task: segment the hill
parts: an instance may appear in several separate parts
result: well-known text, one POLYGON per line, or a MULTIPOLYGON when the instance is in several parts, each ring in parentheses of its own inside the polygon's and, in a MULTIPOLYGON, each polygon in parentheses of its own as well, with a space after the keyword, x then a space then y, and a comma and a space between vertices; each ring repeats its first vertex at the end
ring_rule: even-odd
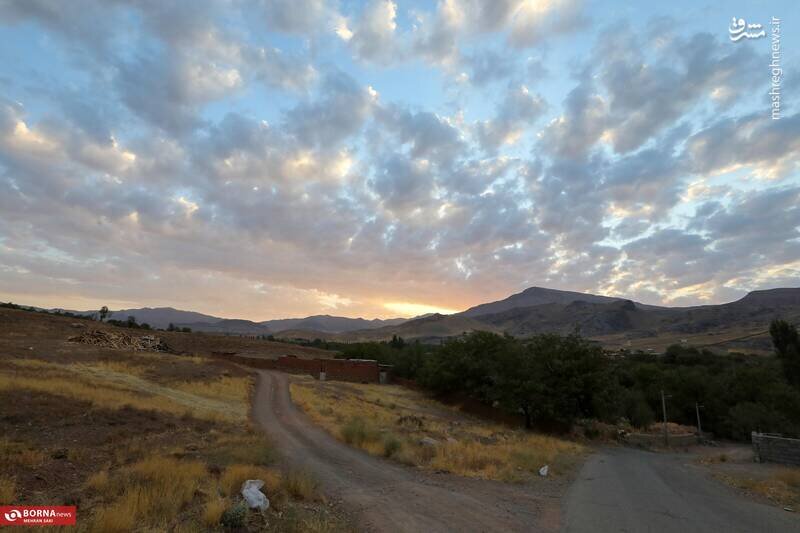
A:
POLYGON ((569 304, 576 301, 581 301, 591 303, 608 303, 621 300, 618 298, 568 291, 557 290, 539 287, 531 287, 519 293, 510 296, 502 300, 478 305, 468 309, 460 314, 471 317, 494 314, 513 309, 537 306, 547 304, 569 304))
POLYGON ((317 315, 304 318, 270 320, 259 323, 273 332, 278 332, 288 330, 304 330, 328 333, 338 333, 377 328, 402 324, 408 319, 399 318, 382 320, 378 319, 351 318, 326 315, 317 315))
POLYGON ((387 340, 396 335, 408 339, 435 340, 479 329, 506 333, 519 337, 551 332, 565 334, 576 331, 584 336, 597 340, 610 348, 621 348, 662 351, 670 344, 681 343, 713 347, 720 350, 737 350, 769 353, 772 349, 767 329, 772 319, 780 318, 800 324, 800 288, 791 288, 754 291, 739 300, 725 304, 675 308, 652 306, 620 298, 533 287, 502 300, 480 305, 454 315, 435 315, 429 319, 410 320, 399 326, 379 328, 371 331, 358 331, 340 335, 340 340, 387 340))
MULTIPOLYGON (((133 316, 139 324, 146 323, 155 328, 166 328, 170 323, 175 324, 210 324, 222 320, 221 318, 196 312, 180 310, 169 307, 152 308, 146 307, 145 308, 131 309, 112 310, 111 318, 118 320, 126 320, 128 316, 133 316)), ((77 311, 76 314, 89 315, 94 315, 98 311, 77 311)))
POLYGON ((349 342, 362 341, 372 341, 389 340, 395 335, 403 338, 420 340, 422 342, 437 342, 450 337, 458 336, 464 333, 478 330, 491 331, 500 333, 501 330, 489 324, 483 323, 469 317, 461 315, 444 315, 436 313, 425 317, 407 321, 397 326, 390 326, 369 330, 362 330, 338 335, 336 339, 349 342))
MULTIPOLYGON (((339 333, 398 325, 408 320, 403 318, 385 319, 375 319, 353 318, 325 315, 316 315, 303 318, 278 319, 259 322, 242 319, 227 319, 195 312, 175 309, 171 307, 146 308, 112 310, 111 318, 124 321, 130 316, 134 317, 138 323, 146 323, 155 328, 165 329, 171 324, 180 327, 188 327, 195 331, 235 335, 269 335, 288 330, 303 330, 324 333, 339 333)), ((76 314, 93 315, 98 311, 71 311, 76 314)))

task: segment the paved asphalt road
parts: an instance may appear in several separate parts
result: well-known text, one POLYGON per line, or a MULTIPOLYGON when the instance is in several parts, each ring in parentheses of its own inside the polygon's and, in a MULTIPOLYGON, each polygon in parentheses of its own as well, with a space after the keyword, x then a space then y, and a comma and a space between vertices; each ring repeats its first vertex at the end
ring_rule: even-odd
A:
POLYGON ((711 478, 703 467, 692 463, 689 457, 676 454, 661 454, 625 448, 603 450, 588 459, 567 494, 563 509, 562 526, 566 533, 608 533, 612 532, 675 533, 711 532, 716 533, 743 532, 800 532, 800 515, 751 501, 711 478))

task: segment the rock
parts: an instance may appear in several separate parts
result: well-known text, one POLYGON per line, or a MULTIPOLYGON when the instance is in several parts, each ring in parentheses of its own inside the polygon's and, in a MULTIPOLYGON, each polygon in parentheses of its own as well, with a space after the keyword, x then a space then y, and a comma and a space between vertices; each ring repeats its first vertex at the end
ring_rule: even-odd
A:
POLYGON ((250 508, 258 509, 262 511, 268 509, 270 504, 268 498, 259 490, 264 486, 265 482, 262 480, 246 480, 242 486, 241 493, 250 508))
POLYGON ((427 436, 420 439, 419 444, 424 447, 435 447, 439 445, 439 441, 430 437, 427 436))
POLYGON ((451 437, 448 436, 446 440, 448 444, 457 444, 458 442, 455 438, 451 437))
POLYGON ((54 451, 54 452, 51 456, 52 459, 66 459, 68 455, 68 450, 64 448, 54 451))
POLYGON ((538 472, 541 477, 547 477, 549 473, 549 467, 548 465, 544 465, 544 466, 540 468, 538 472))
POLYGON ((77 329, 83 329, 87 328, 87 325, 82 323, 79 323, 75 322, 77 323, 72 323, 71 322, 70 327, 77 329))

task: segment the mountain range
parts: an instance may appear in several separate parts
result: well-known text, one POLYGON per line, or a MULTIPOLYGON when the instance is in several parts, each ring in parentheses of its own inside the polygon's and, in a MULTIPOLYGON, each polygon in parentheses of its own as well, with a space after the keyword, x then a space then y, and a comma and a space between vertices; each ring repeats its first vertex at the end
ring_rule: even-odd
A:
MULTIPOLYGON (((278 319, 258 322, 242 319, 227 319, 190 311, 179 310, 170 307, 148 308, 112 310, 111 319, 125 320, 132 315, 138 323, 145 323, 157 328, 167 328, 169 324, 181 327, 189 327, 194 331, 201 331, 215 333, 249 335, 267 335, 286 330, 314 331, 324 333, 341 333, 397 325, 408 320, 403 318, 369 320, 361 318, 352 318, 327 315, 316 315, 303 318, 278 319)), ((93 314, 97 311, 84 311, 79 314, 93 314)))
POLYGON ((211 333, 247 335, 271 335, 287 339, 323 339, 347 342, 388 340, 395 336, 427 342, 436 342, 474 330, 485 330, 522 337, 549 332, 565 334, 576 331, 609 347, 659 351, 669 344, 679 342, 725 349, 769 350, 768 324, 772 319, 781 318, 794 323, 800 322, 800 288, 784 288, 754 291, 739 300, 725 304, 684 307, 667 307, 648 305, 622 298, 536 287, 532 287, 499 301, 484 303, 452 315, 435 314, 409 319, 372 320, 324 315, 257 322, 240 319, 225 319, 199 313, 168 308, 145 308, 114 311, 113 318, 124 320, 129 316, 163 329, 169 324, 211 333))

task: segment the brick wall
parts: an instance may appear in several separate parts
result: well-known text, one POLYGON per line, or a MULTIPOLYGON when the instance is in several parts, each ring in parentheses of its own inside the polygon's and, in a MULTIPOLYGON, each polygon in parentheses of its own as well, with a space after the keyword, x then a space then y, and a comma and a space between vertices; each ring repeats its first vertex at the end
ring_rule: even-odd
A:
POLYGON ((320 364, 321 359, 303 359, 292 356, 283 356, 278 358, 277 363, 277 369, 288 373, 307 374, 317 378, 319 378, 319 373, 322 367, 321 362, 320 364))
POLYGON ((770 462, 795 465, 800 467, 800 439, 787 438, 776 435, 752 432, 751 437, 756 460, 760 462, 770 462))
POLYGON ((326 374, 326 379, 333 380, 349 381, 365 383, 375 383, 379 382, 379 366, 376 361, 355 361, 339 359, 319 359, 322 364, 322 369, 326 374))
POLYGON ((304 359, 293 356, 282 356, 277 359, 272 359, 242 356, 228 353, 212 353, 216 357, 255 368, 274 369, 289 373, 310 375, 316 379, 320 379, 320 373, 325 371, 325 379, 363 383, 378 383, 380 379, 380 368, 376 361, 362 360, 326 359, 322 358, 312 359, 304 359))
MULTIPOLYGON (((635 446, 647 448, 664 446, 664 438, 663 434, 655 434, 629 433, 624 437, 623 442, 635 446)), ((670 447, 684 447, 693 445, 699 442, 696 434, 670 434, 668 440, 670 447)))
POLYGON ((254 368, 271 369, 277 369, 277 360, 273 359, 241 356, 234 354, 216 352, 212 352, 212 356, 215 357, 254 368))

